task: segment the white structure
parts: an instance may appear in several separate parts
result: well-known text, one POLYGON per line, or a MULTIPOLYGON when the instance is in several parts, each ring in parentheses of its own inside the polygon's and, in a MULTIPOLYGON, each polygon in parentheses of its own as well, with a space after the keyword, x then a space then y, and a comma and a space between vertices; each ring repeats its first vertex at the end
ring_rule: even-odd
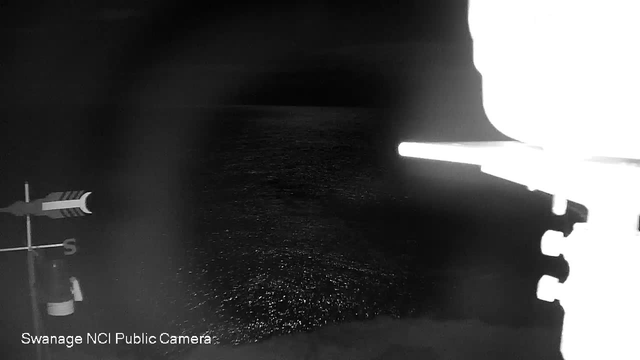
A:
POLYGON ((555 214, 564 214, 567 199, 585 205, 589 212, 586 224, 576 224, 573 232, 566 238, 560 233, 549 231, 542 237, 541 252, 549 256, 564 256, 570 267, 570 274, 564 284, 545 274, 538 284, 538 298, 545 301, 559 301, 565 312, 560 350, 566 360, 607 359, 640 359, 640 348, 637 344, 635 325, 640 323, 640 290, 635 281, 640 272, 640 241, 638 229, 640 210, 640 126, 640 108, 636 104, 640 96, 640 50, 635 46, 640 29, 640 5, 633 1, 576 1, 470 0, 469 23, 474 45, 474 64, 482 75, 484 107, 488 118, 499 131, 516 140, 511 142, 445 143, 401 143, 398 149, 401 156, 479 165, 483 172, 551 194, 554 198, 552 209, 555 214))

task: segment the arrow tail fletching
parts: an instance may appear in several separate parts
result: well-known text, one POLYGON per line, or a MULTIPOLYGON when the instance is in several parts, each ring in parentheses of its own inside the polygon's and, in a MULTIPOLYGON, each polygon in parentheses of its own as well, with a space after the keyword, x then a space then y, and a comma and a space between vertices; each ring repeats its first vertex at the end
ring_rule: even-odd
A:
POLYGON ((61 214, 63 213, 59 210, 55 210, 53 211, 48 211, 44 213, 44 214, 50 218, 55 219, 59 219, 65 217, 61 214))
POLYGON ((61 198, 63 194, 62 192, 54 192, 47 195, 48 196, 43 199, 46 202, 59 201, 61 198))

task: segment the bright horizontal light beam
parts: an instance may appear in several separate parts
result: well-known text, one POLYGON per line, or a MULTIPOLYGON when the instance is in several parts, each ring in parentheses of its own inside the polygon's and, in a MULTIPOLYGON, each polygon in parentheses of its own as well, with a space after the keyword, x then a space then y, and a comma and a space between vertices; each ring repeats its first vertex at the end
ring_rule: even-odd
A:
POLYGON ((508 163, 521 162, 528 159, 540 158, 540 149, 516 142, 510 141, 497 141, 495 142, 461 142, 457 143, 445 142, 426 143, 408 142, 401 143, 398 147, 398 151, 399 155, 407 157, 479 165, 484 165, 488 162, 495 163, 508 163))
POLYGON ((458 148, 454 146, 444 146, 432 143, 423 143, 403 142, 398 147, 398 152, 400 156, 443 161, 455 162, 462 163, 480 165, 484 157, 478 154, 470 153, 466 148, 458 148))

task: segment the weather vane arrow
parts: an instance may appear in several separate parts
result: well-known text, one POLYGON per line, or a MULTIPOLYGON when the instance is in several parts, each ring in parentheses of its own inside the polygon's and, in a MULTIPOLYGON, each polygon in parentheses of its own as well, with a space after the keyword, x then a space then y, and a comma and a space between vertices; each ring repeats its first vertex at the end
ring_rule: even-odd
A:
POLYGON ((51 193, 44 198, 28 202, 20 201, 16 202, 9 206, 4 208, 0 208, 0 212, 9 213, 18 216, 32 215, 39 216, 47 216, 54 219, 83 216, 91 213, 86 204, 87 199, 92 192, 78 191, 57 192, 51 193))

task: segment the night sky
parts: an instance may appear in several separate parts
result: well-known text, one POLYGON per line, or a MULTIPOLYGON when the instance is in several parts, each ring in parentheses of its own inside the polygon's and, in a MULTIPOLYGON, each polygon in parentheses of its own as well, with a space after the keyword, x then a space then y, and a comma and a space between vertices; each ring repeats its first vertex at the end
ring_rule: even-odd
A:
POLYGON ((165 105, 258 104, 360 106, 389 106, 399 102, 416 89, 412 78, 424 76, 435 63, 467 68, 470 64, 470 45, 466 19, 466 1, 404 1, 391 4, 382 2, 281 2, 271 5, 243 1, 228 5, 198 2, 85 2, 62 2, 39 3, 19 2, 3 11, 3 31, 8 49, 2 62, 5 104, 120 104, 143 92, 148 93, 154 77, 173 73, 183 96, 175 96, 179 91, 155 89, 165 105))
MULTIPOLYGON (((74 154, 79 166, 86 167, 97 159, 104 162, 115 161, 101 155, 106 145, 125 142, 144 132, 159 134, 176 124, 161 124, 151 116, 134 115, 169 108, 206 108, 223 105, 327 106, 384 108, 386 112, 379 121, 386 148, 401 140, 484 140, 505 138, 489 124, 481 108, 480 76, 473 67, 465 1, 409 1, 393 3, 294 2, 271 5, 238 2, 225 6, 195 2, 12 2, 2 10, 2 35, 6 40, 1 62, 2 86, 2 124, 9 153, 18 151, 24 156, 40 146, 55 147, 58 153, 74 154), (26 137, 41 145, 25 144, 24 131, 30 133, 26 137), (81 148, 87 159, 85 163, 73 146, 81 148), (18 150, 17 143, 27 148, 18 150)), ((182 121, 177 142, 190 142, 199 125, 182 121)), ((31 166, 18 162, 28 176, 31 166)))
MULTIPOLYGON (((226 137, 257 144, 261 138, 261 119, 281 115, 295 122, 296 116, 338 116, 324 131, 304 139, 305 130, 274 130, 282 139, 278 149, 319 137, 345 137, 335 151, 336 163, 354 164, 352 170, 381 171, 375 186, 406 200, 405 207, 364 206, 359 219, 369 215, 386 224, 385 234, 391 238, 409 227, 416 238, 425 230, 417 225, 433 224, 432 237, 443 237, 469 226, 483 230, 481 238, 493 241, 485 246, 476 239, 451 241, 428 240, 433 249, 423 248, 428 259, 444 269, 461 263, 475 251, 533 282, 544 272, 565 270, 538 255, 539 238, 547 227, 566 227, 566 222, 550 217, 550 198, 484 175, 476 168, 398 158, 396 147, 400 141, 477 141, 507 139, 491 126, 482 109, 481 78, 472 64, 472 46, 467 24, 467 1, 298 1, 271 3, 236 1, 233 5, 198 1, 15 1, 0 8, 0 36, 4 45, 0 60, 0 170, 0 206, 22 199, 22 182, 30 181, 36 199, 52 191, 91 190, 92 217, 56 223, 35 219, 36 239, 73 237, 94 243, 75 262, 76 268, 102 268, 119 276, 111 282, 88 285, 89 290, 105 286, 114 298, 130 291, 121 279, 149 279, 135 273, 140 262, 159 279, 186 260, 186 239, 200 237, 198 223, 207 214, 202 173, 224 170, 223 157, 233 150, 226 137), (367 122, 354 121, 363 115, 325 115, 351 113, 330 109, 355 109, 372 114, 367 122), (109 244, 112 239, 120 239, 118 248, 109 244), (343 134, 356 134, 352 142, 343 134)), ((18 247, 25 230, 23 222, 3 216, 1 242, 18 247)), ((163 317, 145 311, 157 311, 124 295, 118 300, 157 327, 163 317)), ((183 294, 185 284, 161 285, 152 282, 137 299, 154 299, 161 293, 183 294)), ((24 258, 0 255, 2 273, 24 266, 24 258)), ((338 200, 333 206, 350 218, 349 209, 338 200)), ((533 300, 533 286, 518 295, 533 300)), ((4 298, 5 308, 20 302, 4 298)), ((305 158, 293 151, 288 159, 305 158)), ((361 180, 339 179, 350 184, 361 180)), ((300 123, 313 127, 313 120, 300 123)))

